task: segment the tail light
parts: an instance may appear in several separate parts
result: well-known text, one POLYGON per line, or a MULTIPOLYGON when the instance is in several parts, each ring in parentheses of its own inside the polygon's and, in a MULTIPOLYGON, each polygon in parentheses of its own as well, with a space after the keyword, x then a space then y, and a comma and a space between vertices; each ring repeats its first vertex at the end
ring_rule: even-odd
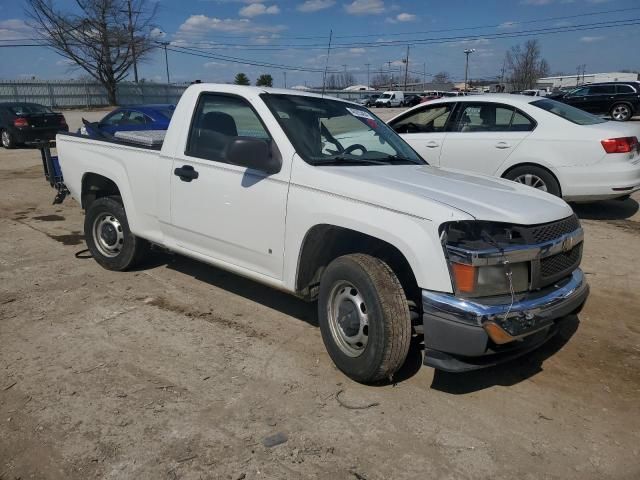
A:
POLYGON ((20 118, 16 118, 13 123, 15 127, 25 127, 29 126, 27 119, 19 117, 20 118))
POLYGON ((607 154, 620 153, 628 153, 638 148, 638 140, 636 136, 632 137, 624 137, 602 140, 601 143, 603 147, 607 154))

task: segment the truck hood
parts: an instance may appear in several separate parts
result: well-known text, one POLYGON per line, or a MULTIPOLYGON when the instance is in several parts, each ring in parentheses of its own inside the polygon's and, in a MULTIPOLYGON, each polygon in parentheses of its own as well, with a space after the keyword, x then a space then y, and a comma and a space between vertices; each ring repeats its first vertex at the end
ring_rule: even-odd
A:
POLYGON ((570 206, 561 199, 552 195, 508 180, 438 168, 426 165, 387 165, 383 166, 334 166, 314 167, 324 173, 313 177, 324 182, 323 190, 398 211, 430 219, 428 202, 434 202, 451 207, 466 213, 476 219, 530 225, 549 222, 570 216, 573 212, 570 206))

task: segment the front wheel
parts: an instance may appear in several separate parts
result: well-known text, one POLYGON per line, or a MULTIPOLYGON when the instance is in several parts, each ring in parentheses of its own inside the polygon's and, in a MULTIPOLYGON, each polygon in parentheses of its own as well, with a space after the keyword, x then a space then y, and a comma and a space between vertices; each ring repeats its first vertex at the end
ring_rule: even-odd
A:
POLYGON ((149 250, 148 242, 132 234, 129 228, 126 214, 120 197, 111 196, 100 198, 91 203, 86 212, 84 226, 86 244, 94 259, 103 267, 109 270, 122 271, 132 268, 142 260, 149 250))
POLYGON ((617 121, 628 121, 632 116, 632 110, 628 104, 620 103, 622 104, 617 104, 613 106, 610 113, 613 119, 617 121))
POLYGON ((320 284, 318 303, 320 328, 324 344, 335 365, 344 373, 355 381, 369 383, 391 378, 405 362, 409 349, 411 337, 411 326, 409 309, 406 297, 398 278, 387 264, 378 258, 363 254, 353 254, 340 257, 331 262, 323 274, 320 284))
POLYGON ((504 178, 541 190, 559 197, 561 196, 561 190, 559 184, 552 174, 543 168, 532 165, 526 165, 517 167, 507 173, 504 178))

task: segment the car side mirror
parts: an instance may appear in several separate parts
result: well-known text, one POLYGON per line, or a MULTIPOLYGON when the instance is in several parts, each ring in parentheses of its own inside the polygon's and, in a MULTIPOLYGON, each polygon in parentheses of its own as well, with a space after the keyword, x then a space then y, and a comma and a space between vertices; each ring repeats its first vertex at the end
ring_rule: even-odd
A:
POLYGON ((273 151, 268 141, 251 137, 237 137, 227 146, 226 160, 231 164, 249 168, 267 173, 269 175, 277 173, 281 170, 282 164, 282 160, 280 155, 274 147, 273 151))

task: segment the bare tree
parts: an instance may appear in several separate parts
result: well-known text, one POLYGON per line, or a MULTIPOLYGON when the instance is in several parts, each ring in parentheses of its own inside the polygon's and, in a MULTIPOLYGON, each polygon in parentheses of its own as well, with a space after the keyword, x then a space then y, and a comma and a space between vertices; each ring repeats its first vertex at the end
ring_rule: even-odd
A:
POLYGON ((437 84, 447 84, 451 83, 451 78, 448 72, 444 71, 440 71, 434 75, 433 74, 432 83, 437 84))
POLYGON ((510 81, 516 90, 522 90, 534 88, 538 79, 547 76, 549 71, 549 66, 546 60, 542 58, 538 40, 528 40, 522 48, 520 45, 513 46, 506 54, 506 64, 510 81))
POLYGON ((335 90, 342 89, 355 84, 355 78, 352 73, 344 72, 342 73, 333 73, 327 76, 325 83, 326 88, 331 90, 335 90))
POLYGON ((69 59, 103 85, 107 91, 109 103, 114 106, 117 102, 116 93, 117 83, 125 78, 136 57, 140 61, 153 47, 151 33, 157 6, 150 6, 146 0, 75 0, 76 7, 73 13, 60 11, 54 7, 52 0, 26 0, 26 12, 31 20, 32 26, 43 38, 47 45, 64 57, 69 59))

